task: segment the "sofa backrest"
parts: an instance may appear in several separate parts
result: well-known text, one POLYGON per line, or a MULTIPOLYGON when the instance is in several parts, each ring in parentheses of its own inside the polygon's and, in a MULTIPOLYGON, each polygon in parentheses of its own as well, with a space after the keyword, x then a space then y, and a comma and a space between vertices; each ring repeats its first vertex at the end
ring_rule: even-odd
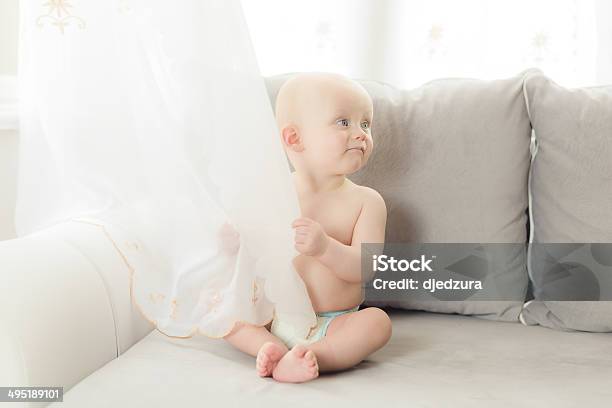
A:
MULTIPOLYGON (((475 315, 498 320, 517 321, 528 287, 528 276, 526 268, 526 244, 528 240, 528 177, 530 165, 531 126, 523 93, 523 81, 527 70, 511 78, 490 80, 452 78, 434 80, 414 89, 401 90, 380 82, 363 80, 358 81, 372 97, 374 108, 372 128, 374 150, 366 166, 348 177, 358 184, 374 188, 383 196, 387 207, 386 243, 510 243, 502 251, 502 256, 491 246, 482 249, 478 258, 485 261, 469 267, 466 276, 486 276, 488 286, 504 288, 506 295, 502 301, 477 301, 454 302, 433 295, 422 301, 408 295, 373 303, 366 297, 366 304, 374 306, 392 306, 402 308, 475 315)), ((279 88, 293 73, 267 78, 267 84, 273 107, 279 88)), ((469 262, 474 255, 465 254, 464 261, 469 262)))

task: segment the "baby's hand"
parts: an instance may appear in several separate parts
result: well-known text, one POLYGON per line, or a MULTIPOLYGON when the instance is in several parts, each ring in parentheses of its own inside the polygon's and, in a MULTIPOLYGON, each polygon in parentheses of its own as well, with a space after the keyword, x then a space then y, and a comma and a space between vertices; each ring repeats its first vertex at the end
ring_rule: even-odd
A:
POLYGON ((217 236, 220 250, 228 255, 233 255, 237 253, 240 246, 240 235, 236 229, 226 222, 222 226, 218 232, 217 236))
POLYGON ((302 217, 295 220, 292 224, 292 228, 296 228, 295 235, 295 248, 302 254, 310 256, 317 256, 324 253, 329 243, 329 238, 320 224, 314 220, 304 217, 302 217))

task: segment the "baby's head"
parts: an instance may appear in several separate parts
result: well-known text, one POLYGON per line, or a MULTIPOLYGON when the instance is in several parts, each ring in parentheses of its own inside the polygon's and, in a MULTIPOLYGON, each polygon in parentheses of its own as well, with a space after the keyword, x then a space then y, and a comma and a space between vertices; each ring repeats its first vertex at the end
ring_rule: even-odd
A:
POLYGON ((373 143, 370 131, 373 113, 373 104, 369 95, 361 85, 341 75, 325 73, 309 73, 295 76, 285 82, 279 91, 276 102, 276 118, 284 147, 296 171, 312 172, 323 175, 344 175, 353 173, 365 165, 373 149, 373 143))

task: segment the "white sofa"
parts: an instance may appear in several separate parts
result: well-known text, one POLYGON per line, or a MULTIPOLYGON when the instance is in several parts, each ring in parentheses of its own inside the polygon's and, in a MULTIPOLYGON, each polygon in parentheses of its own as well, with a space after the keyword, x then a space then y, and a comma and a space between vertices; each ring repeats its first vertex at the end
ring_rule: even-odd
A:
POLYGON ((482 406, 605 407, 612 398, 612 338, 607 334, 554 331, 543 327, 490 321, 464 316, 392 310, 393 335, 389 344, 356 367, 346 372, 322 376, 313 382, 297 385, 282 384, 256 376, 252 358, 237 351, 224 341, 199 336, 186 340, 168 338, 150 326, 129 301, 128 270, 98 226, 71 221, 27 237, 0 242, 0 311, 0 386, 64 386, 64 401, 51 405, 59 407, 101 407, 232 406, 244 405, 257 406, 354 406, 467 407, 482 406))
MULTIPOLYGON (((128 271, 112 244, 98 226, 71 220, 23 238, 0 241, 0 386, 64 386, 64 401, 52 404, 58 407, 80 407, 251 406, 370 406, 374 405, 418 407, 608 407, 612 398, 612 334, 555 331, 544 327, 493 321, 464 316, 389 309, 393 324, 393 334, 389 344, 353 369, 340 373, 323 375, 315 381, 298 385, 282 384, 256 376, 252 358, 239 352, 223 341, 199 336, 189 339, 168 338, 151 327, 130 301, 128 271)), ((0 221, 12 219, 15 165, 0 167, 0 190, 3 194, 0 221)), ((4 157, 16 156, 16 143, 6 141, 16 135, 0 134, 4 157)), ((4 238, 9 237, 13 225, 0 225, 4 238)))

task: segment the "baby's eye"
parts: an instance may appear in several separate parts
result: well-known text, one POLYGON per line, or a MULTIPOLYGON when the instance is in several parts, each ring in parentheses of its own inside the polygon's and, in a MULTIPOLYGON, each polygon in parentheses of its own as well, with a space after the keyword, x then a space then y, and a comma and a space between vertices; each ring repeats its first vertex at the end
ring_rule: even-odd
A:
POLYGON ((341 126, 349 126, 350 124, 349 120, 345 119, 339 119, 336 123, 340 125, 341 126))
POLYGON ((370 127, 370 123, 367 121, 365 121, 361 123, 361 127, 365 130, 368 130, 370 127))

